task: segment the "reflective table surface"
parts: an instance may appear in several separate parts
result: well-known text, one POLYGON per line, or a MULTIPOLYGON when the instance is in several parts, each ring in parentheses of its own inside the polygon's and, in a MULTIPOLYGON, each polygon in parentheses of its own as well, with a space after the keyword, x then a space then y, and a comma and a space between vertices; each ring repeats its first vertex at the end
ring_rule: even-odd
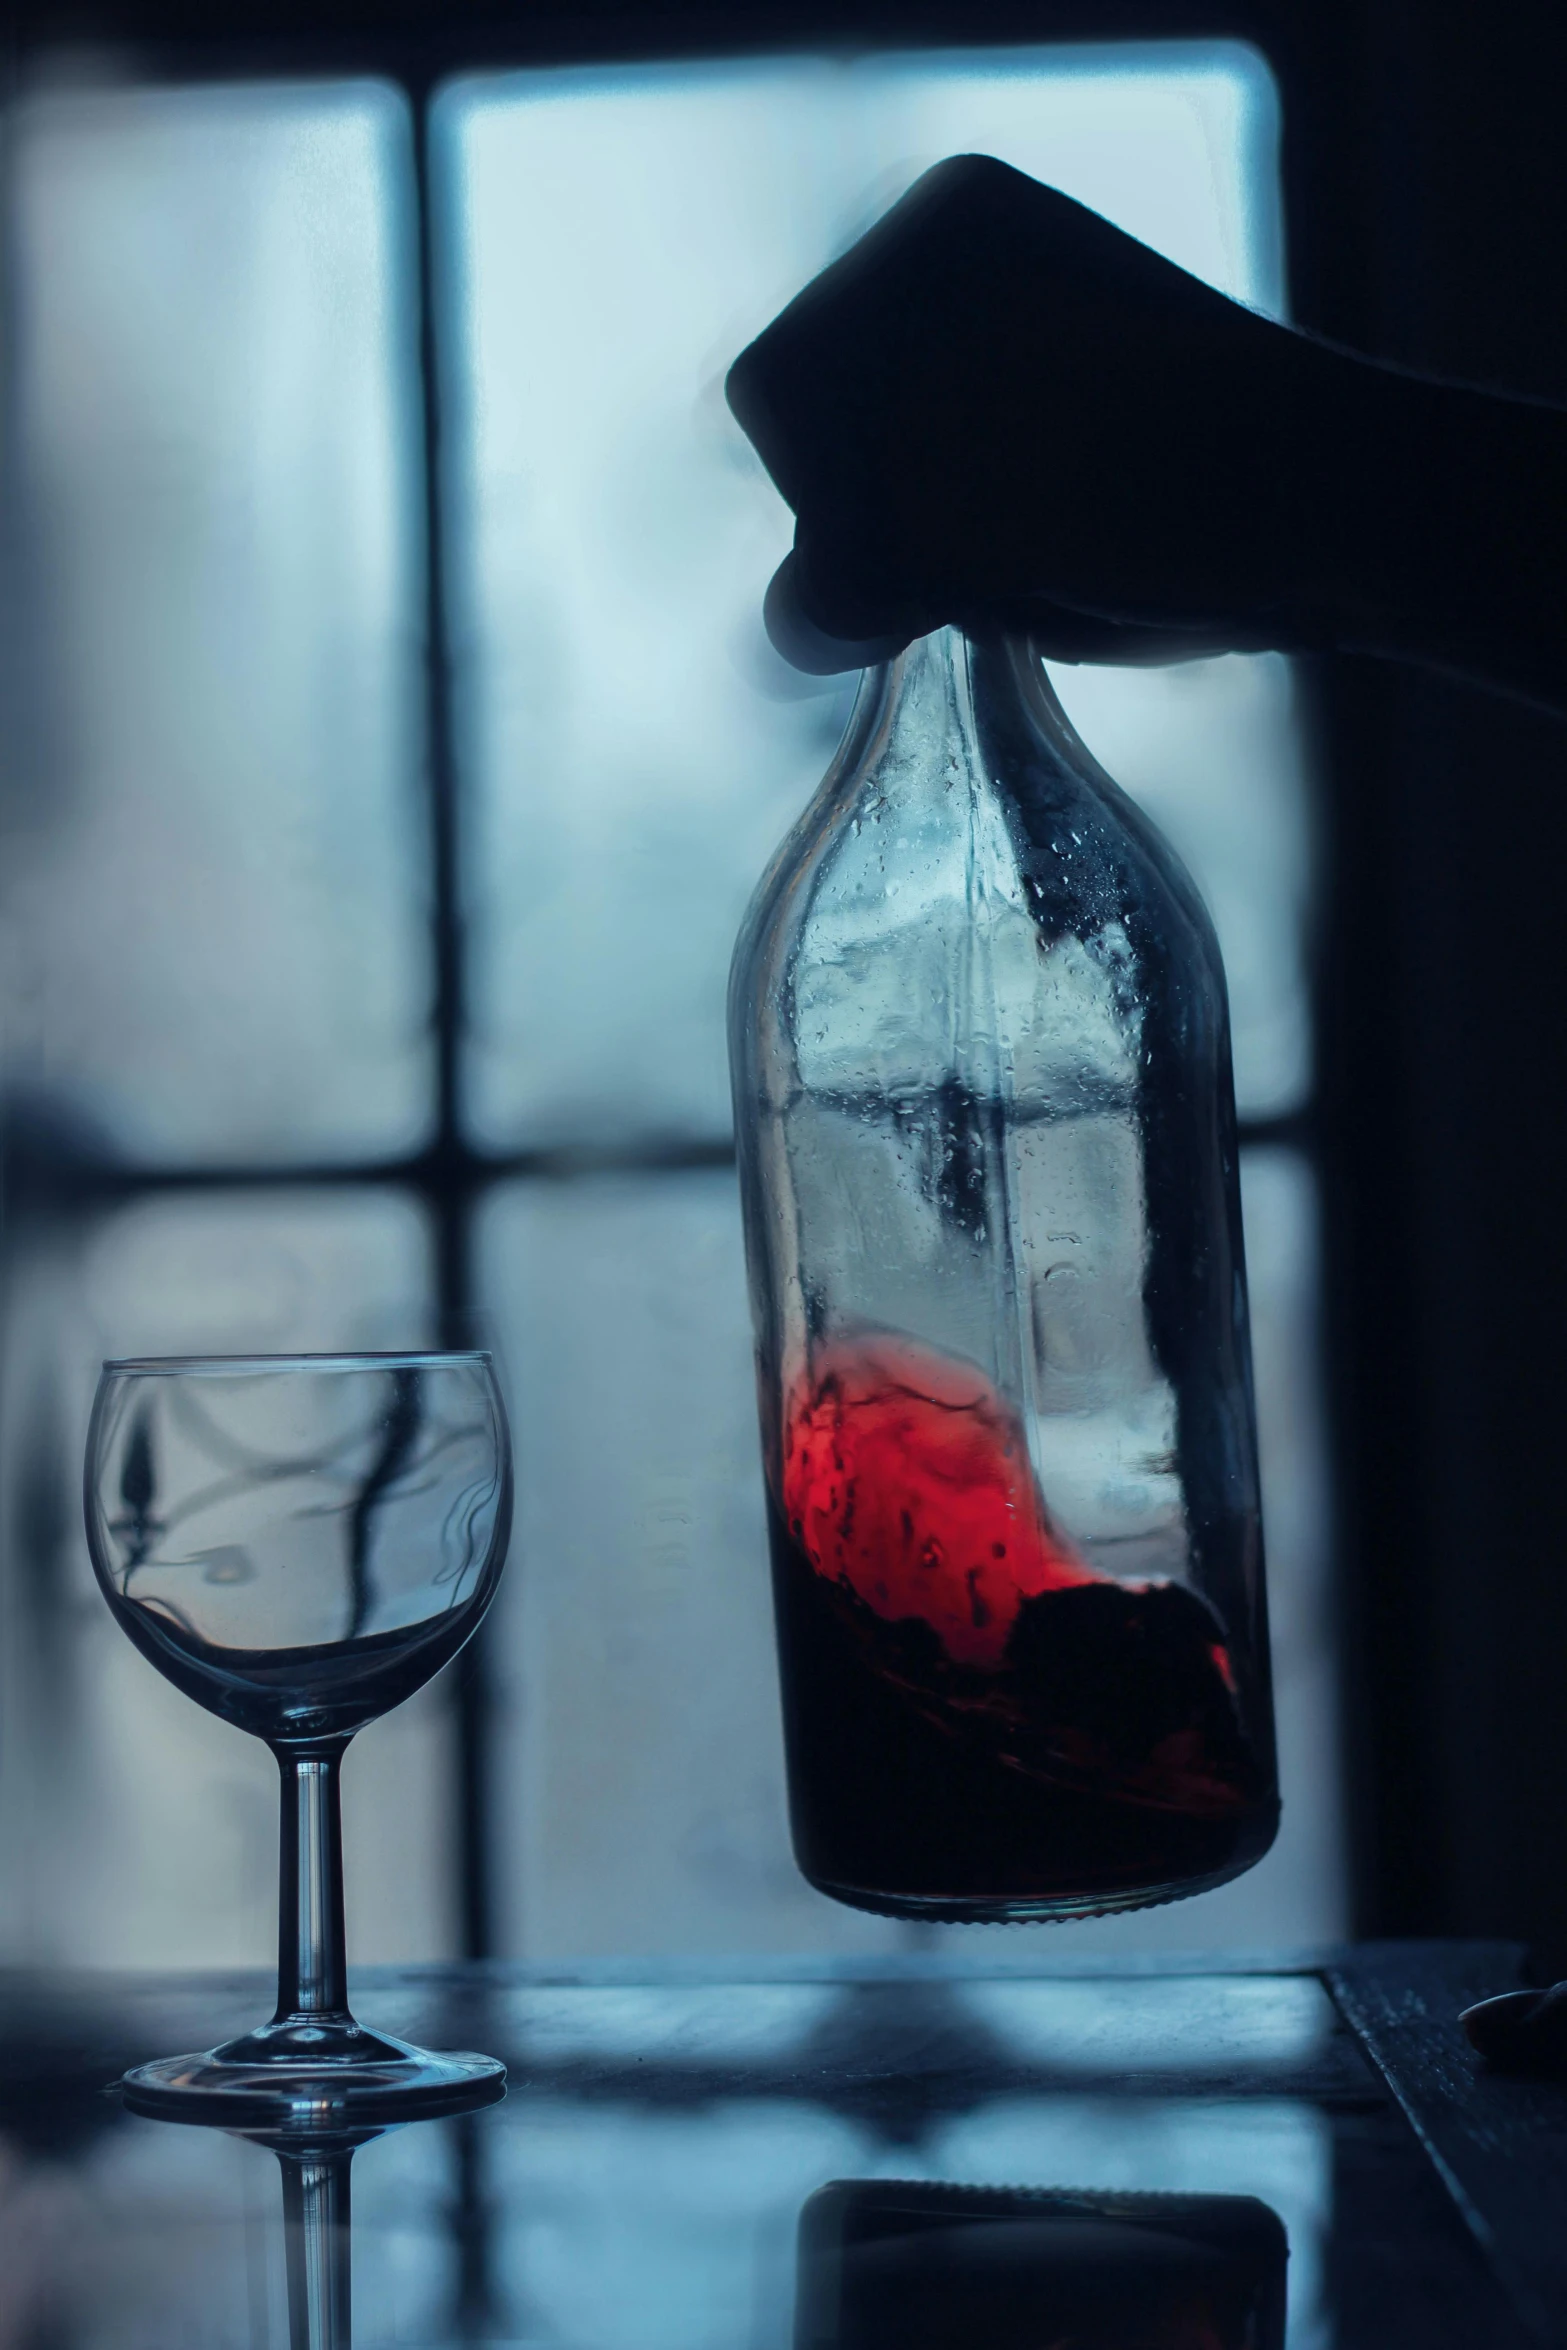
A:
POLYGON ((1292 1972, 1022 1971, 1028 1946, 1005 1945, 854 1971, 747 1968, 750 1979, 542 1979, 504 1968, 367 1971, 354 1981, 361 2019, 428 2045, 493 2050, 511 2072, 505 2102, 461 2119, 411 2125, 361 2143, 270 2145, 130 2114, 110 2087, 126 2065, 240 2029, 263 1997, 257 1978, 0 1978, 0 2349, 381 2350, 382 2345, 528 2344, 531 2350, 964 2350, 1394 2350, 1567 2341, 1561 2187, 1567 2176, 1567 2091, 1480 2079, 1452 2019, 1459 2003, 1516 1979, 1516 1954, 1495 1946, 1419 1946, 1349 1954, 1292 1972))

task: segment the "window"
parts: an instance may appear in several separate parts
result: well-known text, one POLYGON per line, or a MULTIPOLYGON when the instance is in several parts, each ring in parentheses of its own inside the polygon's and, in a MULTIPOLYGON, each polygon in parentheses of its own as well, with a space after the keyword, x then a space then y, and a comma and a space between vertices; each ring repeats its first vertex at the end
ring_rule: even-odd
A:
MULTIPOLYGON (((146 1672, 98 1603, 76 1529, 76 1468, 97 1356, 124 1349, 420 1343, 479 1327, 500 1352, 513 1399, 521 1502, 512 1568, 482 1655, 358 1741, 348 1766, 351 1928, 358 1957, 877 1949, 915 1931, 836 1908, 803 1885, 788 1854, 721 1024, 727 953, 750 886, 826 764, 848 696, 783 668, 759 629, 760 589, 787 542, 788 518, 721 403, 722 369, 744 339, 929 160, 981 146, 1065 187, 1242 299, 1276 308, 1281 284, 1273 90, 1252 53, 1224 45, 750 61, 457 78, 417 115, 383 82, 50 92, 19 108, 12 165, 20 334, 12 391, 18 604, 25 613, 0 881, 11 1187, 0 1441, 7 1462, 4 1933, 14 1958, 259 1961, 270 1943, 271 1765, 146 1672)), ((1181 1908, 1074 1929, 1075 1948, 1312 1942, 1341 1926, 1313 1330, 1315 1189, 1307 1153, 1309 816, 1286 664, 1268 657, 1135 675, 1060 671, 1057 685, 1091 747, 1175 837, 1215 910, 1234 995, 1287 1812, 1279 1847, 1250 1878, 1181 1908)))

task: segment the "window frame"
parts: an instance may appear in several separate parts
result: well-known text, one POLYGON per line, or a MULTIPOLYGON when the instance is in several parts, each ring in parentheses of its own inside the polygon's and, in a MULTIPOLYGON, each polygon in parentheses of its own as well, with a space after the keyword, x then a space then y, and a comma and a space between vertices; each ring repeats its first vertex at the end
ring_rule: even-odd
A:
MULTIPOLYGON (((411 195, 418 317, 418 501, 425 615, 422 771, 430 878, 434 1119, 427 1143, 409 1154, 365 1160, 222 1166, 86 1164, 25 1142, 7 1158, 6 1202, 24 1231, 29 1215, 111 1208, 142 1197, 185 1192, 389 1186, 421 1206, 433 1239, 436 1344, 472 1344, 477 1326, 474 1234, 484 1196, 508 1179, 556 1180, 605 1171, 655 1175, 734 1165, 728 1137, 605 1148, 488 1151, 463 1131, 461 1069, 466 1016, 461 877, 463 803, 456 742, 446 550, 438 245, 432 200, 433 108, 446 83, 478 74, 833 51, 965 49, 1244 40, 1259 50, 1278 84, 1285 129, 1285 220, 1295 228, 1289 123, 1308 82, 1303 24, 1283 5, 1167 5, 1158 0, 989 0, 981 7, 860 0, 848 11, 813 0, 766 0, 743 15, 720 0, 644 8, 591 0, 570 11, 528 6, 521 14, 470 0, 439 12, 402 0, 377 8, 363 0, 228 0, 205 10, 174 0, 108 0, 93 17, 94 57, 111 56, 117 76, 162 84, 375 78, 399 88, 411 109, 411 195)), ((490 1728, 497 1700, 485 1633, 471 1641, 450 1678, 457 1764, 458 1949, 471 1960, 495 1955, 490 1728)), ((81 20, 56 0, 16 0, 8 74, 13 98, 81 34, 81 20)), ((1315 1082, 1301 1107, 1282 1116, 1239 1120, 1239 1147, 1289 1145, 1320 1175, 1319 1090, 1315 1082)))

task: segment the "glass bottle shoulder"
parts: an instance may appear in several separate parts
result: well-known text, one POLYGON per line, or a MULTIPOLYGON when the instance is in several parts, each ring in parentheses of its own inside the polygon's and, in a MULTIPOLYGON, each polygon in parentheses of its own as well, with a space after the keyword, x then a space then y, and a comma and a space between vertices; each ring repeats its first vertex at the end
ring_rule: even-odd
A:
POLYGON ((732 991, 736 1034, 758 1012, 753 1039, 785 1085, 832 1096, 897 1095, 948 1082, 1009 1098, 1017 1111, 1052 1115, 1106 1105, 1135 1089, 1149 1021, 1200 1048, 1225 1029, 1223 970, 1205 908, 1168 843, 1093 761, 1056 703, 1037 656, 1020 640, 977 645, 944 630, 865 679, 843 743, 819 790, 762 881, 737 949, 732 991))

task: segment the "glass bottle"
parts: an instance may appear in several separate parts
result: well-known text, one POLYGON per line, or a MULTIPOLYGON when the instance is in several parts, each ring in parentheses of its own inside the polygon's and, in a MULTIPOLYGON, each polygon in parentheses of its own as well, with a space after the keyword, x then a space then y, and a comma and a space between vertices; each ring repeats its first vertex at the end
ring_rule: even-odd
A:
POLYGON ((764 877, 742 929, 730 981, 731 1046, 795 1854, 813 1885, 863 1909, 948 1920, 1051 1918, 1138 1906, 1211 1887, 1250 1866, 1271 1843, 1278 1815, 1227 1004, 1218 946, 1196 890, 1169 847, 1078 742, 1029 644, 942 631, 865 676, 845 737, 817 795, 764 877))

